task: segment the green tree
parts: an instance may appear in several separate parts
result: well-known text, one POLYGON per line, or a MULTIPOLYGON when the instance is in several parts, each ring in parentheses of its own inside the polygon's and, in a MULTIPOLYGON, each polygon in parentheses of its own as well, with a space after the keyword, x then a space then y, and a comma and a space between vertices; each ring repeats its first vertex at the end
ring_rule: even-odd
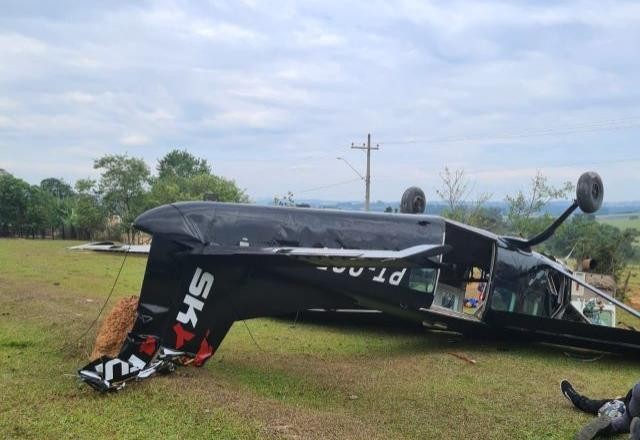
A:
POLYGON ((126 233, 128 241, 132 240, 135 232, 132 228, 132 224, 136 217, 148 208, 148 188, 150 177, 150 172, 148 167, 142 159, 130 157, 126 155, 106 155, 94 161, 94 169, 102 170, 98 188, 105 207, 109 216, 117 216, 123 229, 126 233))
POLYGON ((244 191, 239 188, 234 181, 213 174, 210 167, 205 159, 198 158, 183 150, 173 150, 158 161, 158 176, 152 179, 151 202, 154 206, 181 201, 212 199, 227 202, 248 202, 248 198, 244 191))
POLYGON ((49 193, 43 190, 38 186, 34 185, 29 187, 27 194, 25 217, 25 225, 29 232, 34 239, 37 233, 44 239, 46 229, 50 229, 55 222, 55 201, 53 196, 49 193))
POLYGON ((561 187, 555 187, 549 184, 548 179, 539 170, 531 180, 531 183, 527 194, 520 190, 513 196, 507 196, 506 201, 508 205, 507 217, 508 225, 512 233, 526 237, 534 235, 544 229, 551 221, 551 217, 543 212, 549 201, 566 198, 573 191, 574 187, 571 182, 565 182, 561 187))
POLYGON ((211 174, 211 168, 206 159, 198 158, 189 153, 187 150, 182 150, 174 149, 168 153, 158 161, 157 169, 158 173, 158 179, 165 180, 163 179, 178 178, 189 179, 195 176, 211 174))
POLYGON ((633 229, 621 230, 613 226, 598 222, 593 215, 577 214, 559 228, 555 235, 548 241, 547 246, 550 251, 557 255, 565 256, 569 254, 578 261, 588 258, 595 259, 597 263, 595 270, 600 273, 609 274, 618 278, 631 260, 637 256, 637 251, 633 244, 634 240, 640 235, 640 231, 633 229))
POLYGON ((48 178, 41 181, 40 188, 46 193, 50 194, 53 198, 53 214, 50 220, 51 236, 55 239, 55 229, 60 228, 63 240, 66 237, 65 228, 71 225, 71 211, 75 194, 72 187, 62 179, 54 178, 48 178))
POLYGON ((213 174, 203 174, 194 176, 186 181, 187 194, 190 196, 187 200, 202 200, 205 196, 214 198, 218 201, 225 202, 248 203, 249 199, 245 192, 237 186, 234 180, 227 179, 213 174))
POLYGON ((40 188, 44 191, 52 195, 58 199, 64 199, 72 197, 74 194, 73 188, 67 183, 62 179, 55 178, 54 177, 43 179, 40 183, 40 188))
POLYGON ((280 197, 276 196, 274 196, 273 203, 273 205, 280 206, 284 206, 291 207, 296 206, 296 203, 294 199, 294 194, 290 191, 289 191, 284 195, 280 197))
POLYGON ((5 235, 13 234, 18 235, 22 235, 22 231, 26 221, 26 214, 28 203, 30 187, 28 183, 8 173, 0 173, 0 234, 5 235))
POLYGON ((457 221, 474 226, 481 227, 493 230, 497 232, 496 229, 501 228, 501 215, 485 207, 486 203, 492 195, 487 193, 482 193, 472 196, 473 186, 467 178, 464 169, 451 170, 447 167, 440 173, 441 183, 440 188, 436 189, 436 194, 442 199, 445 204, 445 208, 442 212, 442 216, 457 221))
POLYGON ((72 212, 72 224, 83 238, 93 240, 98 232, 104 229, 106 225, 106 213, 101 205, 97 190, 97 186, 95 181, 91 179, 81 179, 76 182, 75 187, 77 192, 74 200, 72 212))

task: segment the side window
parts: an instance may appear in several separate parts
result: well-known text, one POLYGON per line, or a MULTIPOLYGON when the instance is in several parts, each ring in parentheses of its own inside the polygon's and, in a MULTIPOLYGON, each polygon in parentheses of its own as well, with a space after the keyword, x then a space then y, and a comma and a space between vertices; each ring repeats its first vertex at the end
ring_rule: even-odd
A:
POLYGON ((414 268, 410 269, 409 288, 420 292, 427 293, 433 293, 435 286, 437 271, 436 269, 428 268, 414 268))
POLYGON ((498 248, 494 272, 490 302, 490 308, 495 310, 541 317, 551 317, 561 309, 563 302, 568 296, 571 283, 565 275, 540 261, 520 251, 503 248, 498 248))
POLYGON ((504 311, 542 317, 550 317, 559 306, 562 300, 561 296, 555 288, 550 274, 552 270, 550 268, 538 266, 523 274, 519 273, 513 278, 496 276, 491 303, 491 308, 498 311, 504 311))
POLYGON ((506 288, 502 287, 496 287, 494 290, 491 301, 491 309, 499 311, 504 311, 513 312, 515 308, 515 303, 516 297, 515 293, 506 288))

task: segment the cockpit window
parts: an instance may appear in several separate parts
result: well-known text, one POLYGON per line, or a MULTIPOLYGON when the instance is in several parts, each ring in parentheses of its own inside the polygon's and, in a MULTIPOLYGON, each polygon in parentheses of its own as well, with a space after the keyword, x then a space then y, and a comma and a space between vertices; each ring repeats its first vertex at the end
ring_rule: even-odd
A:
POLYGON ((543 265, 527 265, 531 260, 525 258, 516 251, 512 251, 505 249, 499 249, 495 272, 494 285, 491 301, 491 310, 504 311, 542 317, 551 317, 561 307, 567 283, 566 277, 551 267, 543 265))
POLYGON ((433 293, 435 286, 437 274, 437 269, 429 268, 414 268, 410 269, 409 288, 420 292, 429 293, 433 293))

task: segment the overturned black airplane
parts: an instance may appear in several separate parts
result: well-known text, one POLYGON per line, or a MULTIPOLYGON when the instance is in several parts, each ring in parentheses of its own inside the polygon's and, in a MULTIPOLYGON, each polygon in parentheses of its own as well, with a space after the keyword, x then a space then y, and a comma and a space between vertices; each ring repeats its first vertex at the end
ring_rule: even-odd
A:
POLYGON ((172 371, 176 365, 187 363, 199 366, 212 356, 235 320, 278 315, 309 309, 372 309, 439 329, 446 329, 472 335, 495 335, 516 340, 524 339, 608 351, 640 354, 640 332, 596 324, 571 295, 575 286, 588 290, 601 303, 613 304, 638 318, 640 313, 581 280, 561 262, 533 251, 531 247, 546 240, 577 207, 589 214, 599 209, 603 199, 603 184, 598 174, 589 171, 579 178, 576 200, 546 231, 530 239, 501 236, 436 216, 422 215, 426 203, 423 192, 411 187, 402 198, 401 211, 414 215, 335 211, 203 202, 176 203, 149 210, 137 219, 134 227, 153 236, 134 327, 116 358, 102 357, 79 370, 79 377, 99 391, 119 389, 129 380, 140 380, 159 372, 172 371), (483 292, 476 311, 468 313, 462 305, 467 287, 474 283, 483 292))

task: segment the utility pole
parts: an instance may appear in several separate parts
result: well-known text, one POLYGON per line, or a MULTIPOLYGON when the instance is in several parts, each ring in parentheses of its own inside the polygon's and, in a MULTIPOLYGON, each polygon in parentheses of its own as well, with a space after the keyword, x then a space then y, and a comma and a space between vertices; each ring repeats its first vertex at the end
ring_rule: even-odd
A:
POLYGON ((369 212, 370 202, 370 183, 371 181, 370 170, 371 150, 379 150, 379 146, 377 143, 375 147, 371 147, 371 137, 370 132, 367 136, 367 143, 360 145, 351 144, 351 148, 354 149, 366 150, 367 157, 366 166, 365 189, 365 210, 369 212))

